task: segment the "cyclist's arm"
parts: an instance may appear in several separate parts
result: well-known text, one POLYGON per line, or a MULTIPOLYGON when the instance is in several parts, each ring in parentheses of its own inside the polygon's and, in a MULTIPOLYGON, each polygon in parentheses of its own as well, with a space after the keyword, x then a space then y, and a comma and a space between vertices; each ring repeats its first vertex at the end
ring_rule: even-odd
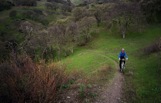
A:
POLYGON ((119 61, 120 60, 121 52, 120 52, 118 56, 119 61))
POLYGON ((125 54, 125 58, 128 59, 128 57, 126 53, 125 54))

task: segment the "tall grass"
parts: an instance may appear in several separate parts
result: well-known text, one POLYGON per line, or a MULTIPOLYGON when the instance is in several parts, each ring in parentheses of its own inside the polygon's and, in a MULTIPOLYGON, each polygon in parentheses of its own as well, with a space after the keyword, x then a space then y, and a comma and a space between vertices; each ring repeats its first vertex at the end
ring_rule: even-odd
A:
POLYGON ((29 57, 19 57, 17 62, 13 61, 2 63, 0 66, 0 101, 6 103, 43 103, 56 102, 56 101, 58 97, 57 95, 61 90, 62 85, 66 83, 68 79, 67 78, 64 71, 65 71, 64 68, 60 67, 57 67, 53 66, 49 68, 44 65, 37 65, 34 63, 32 61, 29 57))

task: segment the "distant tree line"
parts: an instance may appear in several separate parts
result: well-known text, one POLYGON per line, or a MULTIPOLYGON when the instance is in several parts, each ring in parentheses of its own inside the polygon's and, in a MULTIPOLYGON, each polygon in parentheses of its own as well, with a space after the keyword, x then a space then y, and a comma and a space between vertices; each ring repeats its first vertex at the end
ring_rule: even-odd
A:
POLYGON ((15 0, 13 1, 16 6, 36 6, 37 5, 37 1, 39 0, 15 0))
POLYGON ((47 3, 44 5, 48 8, 46 9, 50 9, 55 10, 60 9, 64 12, 67 12, 65 11, 69 12, 73 11, 72 10, 73 5, 71 1, 69 0, 47 0, 47 3), (60 6, 60 4, 61 4, 61 5, 60 6))
POLYGON ((161 0, 140 0, 140 4, 142 9, 143 10, 145 15, 146 15, 148 22, 161 22, 161 18, 160 20, 161 16, 161 0))
POLYGON ((161 18, 160 20, 161 16, 161 0, 128 0, 134 2, 138 2, 140 5, 144 13, 145 16, 146 14, 147 20, 147 21, 151 23, 152 22, 161 22, 161 18))
POLYGON ((93 2, 100 4, 109 3, 115 3, 119 4, 123 2, 130 2, 128 1, 138 3, 140 5, 141 9, 142 10, 144 15, 145 15, 148 22, 151 23, 155 22, 156 23, 161 22, 161 0, 84 0, 83 4, 79 4, 82 6, 87 6, 85 5, 93 2))
POLYGON ((1 0, 0 3, 0 11, 11 9, 12 6, 36 6, 37 5, 37 1, 40 1, 38 0, 1 0))
POLYGON ((47 0, 47 2, 51 2, 60 3, 68 5, 71 5, 72 4, 70 0, 47 0))

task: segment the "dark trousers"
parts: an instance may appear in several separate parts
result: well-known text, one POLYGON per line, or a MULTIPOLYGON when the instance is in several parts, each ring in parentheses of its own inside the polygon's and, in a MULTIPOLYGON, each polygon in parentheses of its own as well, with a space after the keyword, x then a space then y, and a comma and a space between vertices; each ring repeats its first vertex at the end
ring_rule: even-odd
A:
MULTIPOLYGON (((119 65, 120 69, 121 67, 122 59, 126 59, 124 57, 122 58, 120 58, 119 65)), ((124 63, 125 65, 125 60, 124 63)))

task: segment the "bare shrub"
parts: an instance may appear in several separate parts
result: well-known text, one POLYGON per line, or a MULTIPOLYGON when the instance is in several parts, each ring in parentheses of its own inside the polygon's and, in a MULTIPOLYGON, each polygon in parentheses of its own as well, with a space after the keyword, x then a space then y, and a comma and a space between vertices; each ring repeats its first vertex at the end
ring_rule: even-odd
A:
POLYGON ((1 82, 0 89, 0 98, 1 102, 10 103, 23 103, 27 102, 32 103, 51 103, 56 102, 56 100, 58 96, 58 94, 61 90, 61 86, 65 83, 67 82, 67 77, 64 72, 64 67, 57 67, 53 66, 49 68, 44 65, 37 65, 33 63, 31 59, 26 56, 21 56, 23 57, 19 57, 19 65, 13 61, 7 62, 0 65, 0 84, 1 82))
POLYGON ((144 54, 148 54, 146 55, 153 53, 161 51, 161 38, 154 43, 148 46, 143 49, 144 50, 144 54))

